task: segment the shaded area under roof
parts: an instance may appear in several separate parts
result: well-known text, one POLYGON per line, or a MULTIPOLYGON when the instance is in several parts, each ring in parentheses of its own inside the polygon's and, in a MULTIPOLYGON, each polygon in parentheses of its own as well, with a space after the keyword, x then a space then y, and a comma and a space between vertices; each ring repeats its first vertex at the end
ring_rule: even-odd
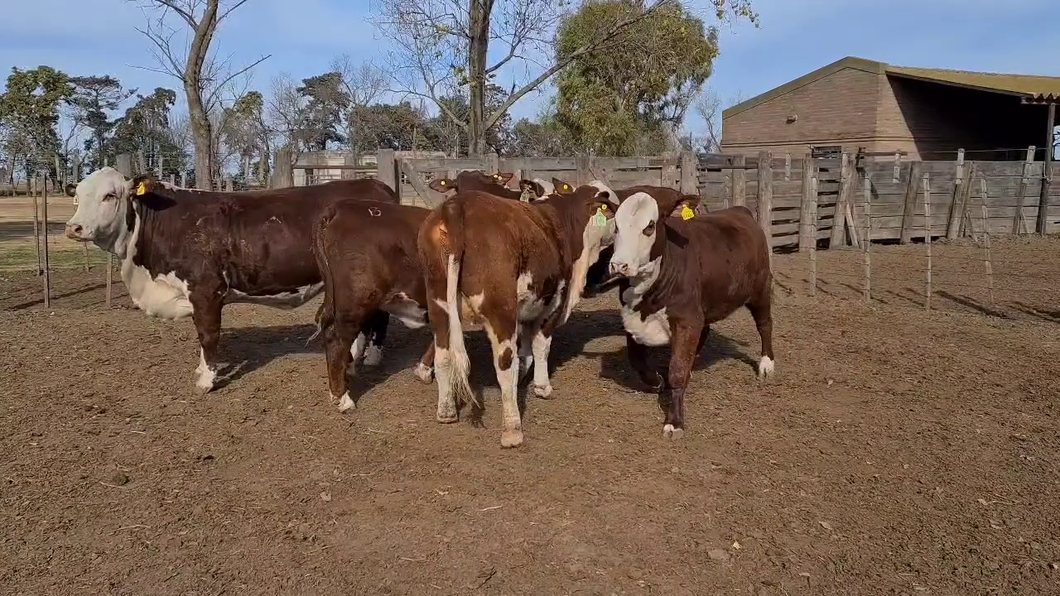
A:
POLYGON ((846 68, 851 68, 877 74, 882 74, 989 92, 1012 95, 1033 103, 1060 103, 1060 77, 1017 74, 992 73, 930 68, 902 67, 856 57, 848 56, 766 92, 723 110, 723 118, 734 115, 820 79, 846 68))

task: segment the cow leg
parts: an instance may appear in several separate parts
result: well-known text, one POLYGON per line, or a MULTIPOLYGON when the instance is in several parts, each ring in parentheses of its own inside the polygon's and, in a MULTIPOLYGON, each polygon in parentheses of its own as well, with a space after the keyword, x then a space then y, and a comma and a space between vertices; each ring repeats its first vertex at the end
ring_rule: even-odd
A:
POLYGON ((366 341, 361 325, 351 323, 350 319, 345 319, 340 316, 339 320, 328 321, 323 333, 329 382, 330 395, 332 403, 338 400, 340 413, 355 407, 355 402, 350 398, 347 378, 347 369, 351 368, 355 370, 357 361, 363 352, 366 341))
POLYGON ((200 345, 200 362, 196 371, 197 377, 196 386, 200 392, 204 394, 210 392, 215 386, 218 368, 217 349, 219 340, 221 321, 221 312, 223 305, 223 292, 202 289, 204 290, 192 292, 189 298, 193 308, 192 318, 195 326, 200 345))
POLYGON ((383 354, 382 347, 385 342, 389 321, 389 315, 386 311, 380 310, 376 310, 369 314, 365 324, 366 329, 367 345, 364 352, 364 365, 371 367, 377 366, 381 363, 383 354))
POLYGON ((762 354, 757 369, 757 376, 762 381, 773 374, 775 366, 774 354, 772 344, 772 326, 770 298, 767 290, 764 297, 747 305, 752 315, 761 338, 762 348, 762 354))
MULTIPOLYGON (((449 317, 444 306, 428 292, 428 316, 434 335, 434 354, 435 372, 438 389, 438 398, 436 418, 439 423, 453 423, 459 421, 455 385, 459 383, 458 377, 461 373, 454 361, 455 355, 450 352, 449 329, 449 317)), ((444 304, 444 291, 440 300, 444 304)), ((442 282, 444 289, 444 276, 442 282)))
POLYGON ((550 397, 553 390, 551 385, 548 367, 549 357, 552 340, 552 335, 549 329, 543 328, 534 335, 532 345, 534 364, 534 372, 533 391, 536 396, 546 399, 550 397))
POLYGON ((670 394, 670 401, 664 423, 663 432, 664 437, 672 439, 679 439, 683 434, 683 415, 684 411, 683 402, 692 367, 696 357, 695 347, 704 330, 700 327, 681 322, 674 326, 672 334, 672 352, 669 366, 666 391, 670 394))
POLYGON ((518 339, 514 304, 516 300, 511 300, 512 308, 483 308, 486 331, 491 343, 496 374, 501 393, 503 429, 501 439, 502 448, 516 447, 523 442, 523 434, 521 428, 521 419, 517 400, 519 362, 517 357, 518 339))
POLYGON ((699 355, 702 351, 707 341, 709 336, 710 328, 709 324, 704 326, 703 331, 701 332, 698 344, 696 350, 696 354, 699 355))
POLYGON ((428 346, 420 361, 417 364, 413 372, 417 379, 426 384, 430 384, 432 382, 434 375, 435 344, 432 341, 428 346))
POLYGON ((663 388, 663 380, 661 376, 657 371, 652 369, 648 361, 649 354, 649 350, 648 346, 638 344, 630 334, 626 332, 627 356, 631 366, 638 375, 642 382, 649 387, 651 391, 656 392, 663 388))
POLYGON ((519 366, 518 377, 520 384, 528 372, 532 369, 534 361, 533 350, 533 341, 538 332, 539 328, 537 325, 530 323, 525 323, 520 326, 518 341, 518 346, 519 366))

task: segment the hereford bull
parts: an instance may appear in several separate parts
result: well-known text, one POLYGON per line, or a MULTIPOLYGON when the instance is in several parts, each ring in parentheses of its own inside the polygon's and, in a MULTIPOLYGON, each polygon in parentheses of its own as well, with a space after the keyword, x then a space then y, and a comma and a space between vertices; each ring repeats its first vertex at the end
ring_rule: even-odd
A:
MULTIPOLYGON (((298 307, 322 292, 323 284, 312 252, 311 229, 323 207, 336 200, 355 196, 376 203, 398 203, 398 195, 382 181, 371 179, 336 181, 312 186, 245 192, 212 192, 176 188, 144 175, 129 181, 114 168, 104 166, 71 188, 77 199, 77 209, 66 225, 65 235, 74 241, 91 242, 121 259, 120 273, 133 303, 148 315, 174 320, 192 316, 201 347, 196 386, 204 393, 214 389, 220 367, 217 356, 222 306, 232 303, 250 303, 282 308, 298 307)), ((388 315, 383 311, 373 315, 366 330, 378 349, 385 335, 388 315)))
MULTIPOLYGON (((325 297, 317 316, 318 333, 323 334, 331 400, 339 399, 339 411, 343 412, 355 406, 349 394, 346 375, 347 368, 354 368, 359 354, 365 347, 364 329, 373 314, 382 311, 392 315, 410 328, 420 328, 426 324, 427 304, 423 272, 417 248, 417 232, 430 210, 406 205, 374 205, 361 200, 346 200, 332 203, 324 208, 313 231, 313 253, 324 281, 325 297)), ((415 375, 427 384, 431 381, 434 347, 432 342, 415 368, 415 375)))
POLYGON ((768 240, 748 208, 738 206, 697 216, 693 211, 699 197, 679 196, 676 201, 661 199, 639 191, 622 202, 615 213, 616 235, 608 271, 617 278, 629 362, 643 382, 653 389, 669 393, 669 405, 662 428, 665 438, 678 439, 684 432, 683 401, 694 360, 706 342, 711 324, 725 319, 743 305, 749 309, 761 338, 762 351, 757 374, 762 379, 773 373, 775 364, 772 341, 771 296, 772 275, 770 269, 768 240), (673 344, 666 380, 648 365, 648 347, 673 344), (680 212, 681 218, 666 217, 680 212))
POLYGON ((566 321, 581 295, 588 266, 598 258, 601 247, 610 243, 613 235, 612 215, 618 202, 607 187, 586 185, 567 196, 552 195, 544 201, 531 204, 506 200, 482 191, 462 191, 449 198, 431 213, 419 230, 418 246, 425 271, 429 318, 434 335, 436 377, 438 388, 437 421, 447 424, 458 420, 457 402, 475 402, 468 380, 469 362, 464 342, 462 318, 482 321, 492 346, 494 365, 501 392, 503 424, 501 447, 515 447, 524 441, 516 395, 520 373, 534 367, 534 394, 548 398, 552 391, 547 366, 553 330, 566 321))

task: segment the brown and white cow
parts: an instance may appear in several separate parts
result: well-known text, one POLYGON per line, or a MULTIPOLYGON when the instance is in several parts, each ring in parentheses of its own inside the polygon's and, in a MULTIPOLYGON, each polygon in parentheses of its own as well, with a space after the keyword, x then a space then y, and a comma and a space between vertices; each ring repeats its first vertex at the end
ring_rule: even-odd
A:
POLYGON ((522 443, 523 436, 516 392, 521 373, 534 366, 534 393, 545 398, 553 392, 548 373, 548 359, 553 331, 566 320, 580 298, 588 266, 598 258, 601 247, 610 243, 613 235, 612 213, 618 204, 609 188, 586 185, 567 196, 553 195, 538 203, 513 202, 481 191, 460 191, 435 209, 420 228, 418 245, 426 275, 428 310, 435 343, 435 372, 438 389, 437 421, 447 423, 458 421, 457 400, 466 403, 475 401, 468 382, 469 362, 464 342, 462 319, 482 321, 492 346, 494 365, 501 392, 503 424, 501 447, 513 447, 522 443))
MULTIPOLYGON (((546 196, 555 193, 556 189, 553 185, 542 179, 524 180, 519 181, 519 190, 511 189, 507 185, 514 175, 513 173, 501 173, 487 174, 479 170, 466 170, 459 173, 455 180, 447 177, 437 178, 431 181, 428 187, 435 191, 443 194, 462 191, 481 191, 505 198, 527 202, 531 200, 540 200, 546 196)), ((564 183, 566 188, 563 192, 568 193, 574 190, 564 183)))
MULTIPOLYGON (((203 393, 214 389, 220 367, 217 356, 222 306, 232 303, 253 303, 288 309, 300 306, 324 290, 312 249, 311 230, 324 206, 336 200, 355 196, 381 204, 398 202, 398 195, 381 181, 371 179, 336 181, 318 185, 262 191, 212 192, 176 188, 145 175, 129 181, 114 168, 105 167, 89 175, 72 189, 77 199, 77 210, 67 223, 65 233, 69 239, 93 243, 121 259, 121 277, 134 304, 148 315, 174 320, 192 316, 201 346, 196 385, 203 393)), ((382 312, 374 315, 367 331, 376 336, 381 325, 384 335, 388 315, 382 312)))
MULTIPOLYGON (((313 253, 324 281, 325 297, 317 316, 318 333, 323 334, 331 398, 339 401, 339 411, 343 412, 355 406, 349 394, 346 376, 347 368, 354 365, 365 345, 363 330, 375 312, 382 311, 390 314, 412 329, 426 325, 427 303, 423 272, 417 247, 417 231, 431 210, 405 205, 375 204, 360 200, 346 200, 332 203, 324 208, 313 231, 313 253)), ((432 342, 416 367, 414 374, 425 383, 431 382, 434 348, 432 342)))
POLYGON ((742 205, 697 216, 693 210, 699 199, 694 196, 680 196, 676 201, 660 199, 639 191, 622 202, 615 213, 616 231, 614 253, 609 262, 609 272, 620 278, 618 287, 629 362, 643 382, 654 389, 668 392, 670 401, 663 428, 665 437, 676 439, 684 433, 683 402, 693 363, 706 341, 711 324, 723 320, 739 308, 746 305, 753 317, 762 342, 762 353, 757 372, 761 379, 773 373, 775 363, 772 342, 770 251, 767 238, 750 211, 742 205), (666 380, 648 366, 648 347, 673 344, 666 380), (667 217, 676 211, 681 217, 667 217))

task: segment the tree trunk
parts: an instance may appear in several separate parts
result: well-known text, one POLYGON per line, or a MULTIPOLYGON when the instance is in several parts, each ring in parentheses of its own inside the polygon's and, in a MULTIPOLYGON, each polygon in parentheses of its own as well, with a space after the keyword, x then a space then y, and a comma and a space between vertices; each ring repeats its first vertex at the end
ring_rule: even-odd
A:
POLYGON ((469 154, 473 156, 481 156, 485 154, 485 140, 486 132, 484 128, 485 110, 486 69, 489 38, 489 22, 494 0, 472 0, 469 4, 469 32, 470 36, 468 74, 470 91, 469 104, 469 154))

